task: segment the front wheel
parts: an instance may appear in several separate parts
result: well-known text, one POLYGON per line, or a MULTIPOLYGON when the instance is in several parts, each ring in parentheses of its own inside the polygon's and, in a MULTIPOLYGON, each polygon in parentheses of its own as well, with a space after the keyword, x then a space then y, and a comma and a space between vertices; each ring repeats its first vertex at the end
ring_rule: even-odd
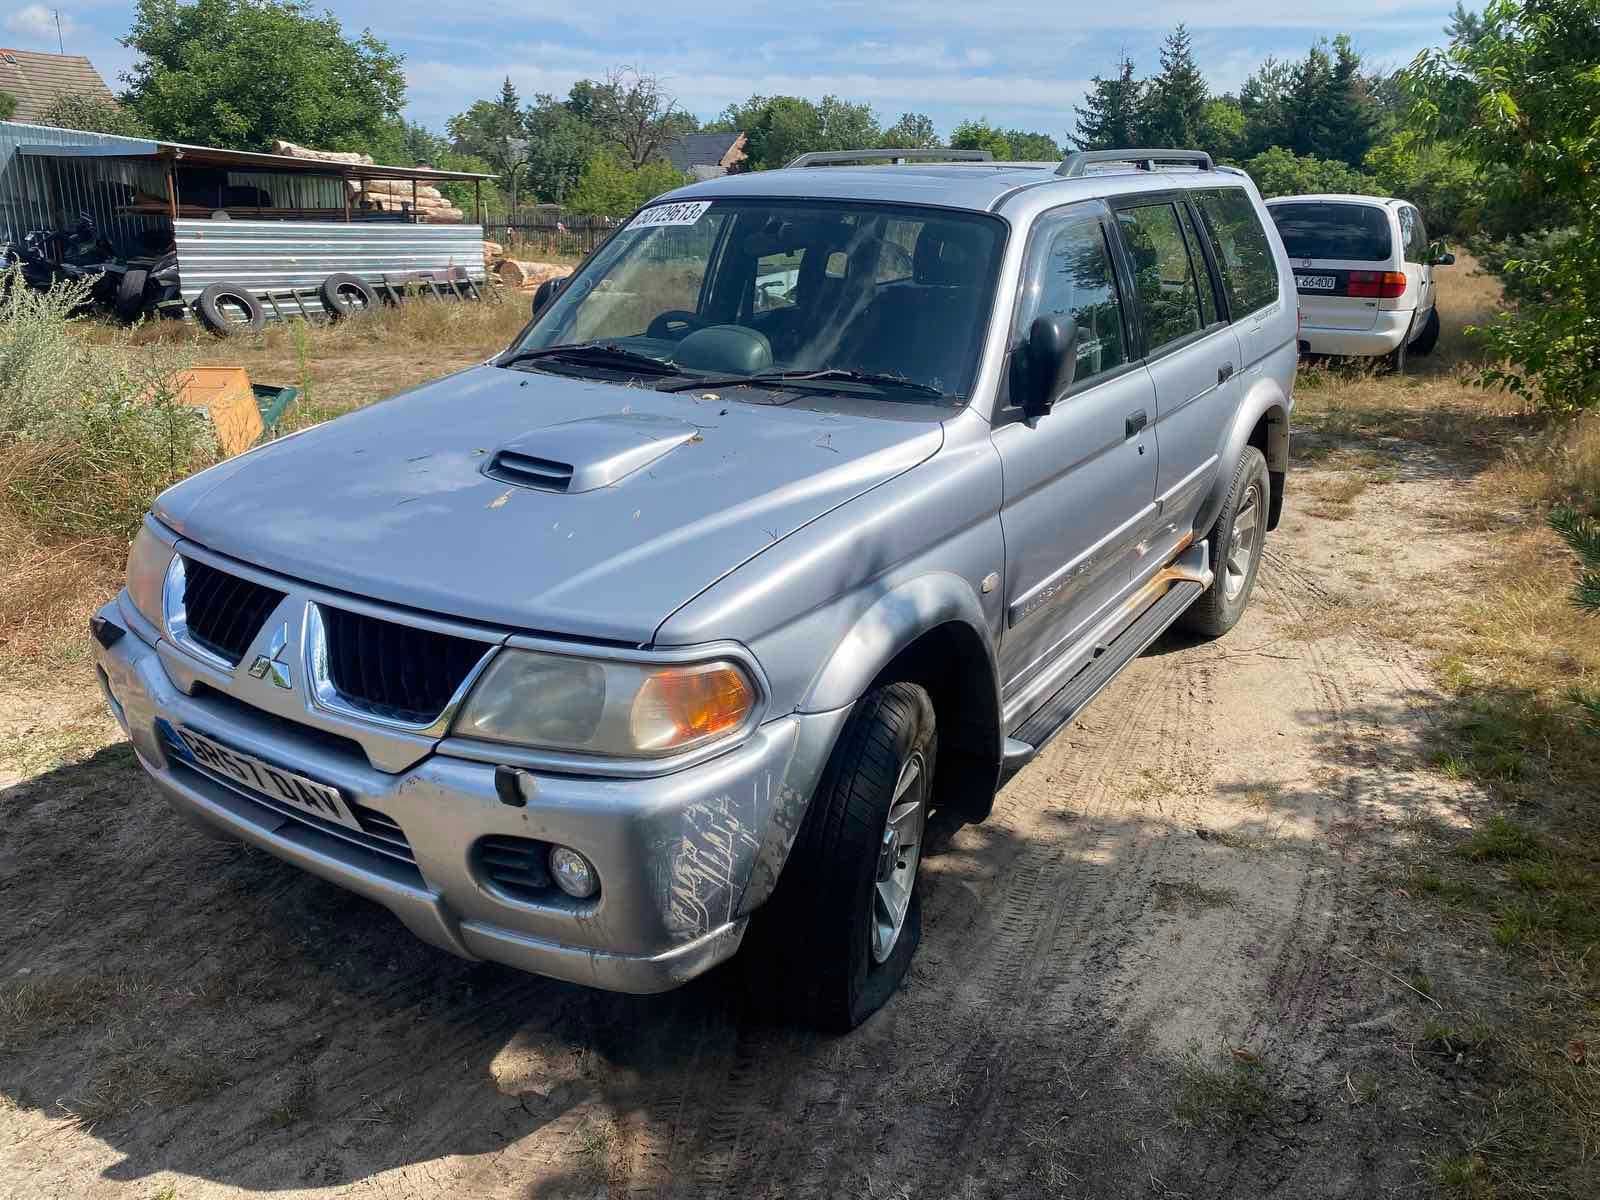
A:
POLYGON ((781 995, 805 1021, 842 1033, 857 1026, 885 1003, 902 982, 920 939, 921 915, 918 876, 936 758, 935 713, 929 696, 920 686, 899 682, 878 686, 861 699, 844 730, 805 819, 772 904, 769 950, 781 995))
POLYGON ((1246 446, 1219 516, 1209 535, 1215 576, 1209 588, 1186 610, 1180 622, 1184 628, 1209 638, 1223 635, 1237 623, 1246 608, 1261 561, 1270 493, 1270 483, 1264 457, 1258 447, 1246 446))

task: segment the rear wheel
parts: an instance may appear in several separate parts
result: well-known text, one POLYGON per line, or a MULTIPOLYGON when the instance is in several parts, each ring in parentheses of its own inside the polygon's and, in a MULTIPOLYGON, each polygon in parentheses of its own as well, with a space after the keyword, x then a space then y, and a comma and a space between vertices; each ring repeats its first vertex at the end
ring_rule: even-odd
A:
POLYGON ((935 711, 926 690, 909 683, 892 683, 875 688, 858 702, 809 809, 763 927, 767 942, 760 962, 772 970, 770 981, 797 1017, 830 1030, 846 1031, 858 1025, 889 1000, 905 976, 921 936, 919 871, 936 759, 935 711))
POLYGON ((1219 516, 1208 536, 1215 576, 1211 585, 1183 614, 1180 626, 1209 638, 1223 635, 1237 623, 1246 608, 1259 569, 1271 492, 1265 459, 1258 447, 1246 446, 1235 472, 1233 481, 1219 516))

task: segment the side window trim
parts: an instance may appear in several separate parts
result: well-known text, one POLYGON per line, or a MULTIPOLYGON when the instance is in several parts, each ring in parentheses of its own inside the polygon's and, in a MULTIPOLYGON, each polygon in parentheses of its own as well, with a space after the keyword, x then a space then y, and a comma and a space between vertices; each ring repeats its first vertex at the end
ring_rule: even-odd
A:
POLYGON ((1182 207, 1188 218, 1188 224, 1185 228, 1186 240, 1191 229, 1202 256, 1205 272, 1209 281, 1218 317, 1207 329, 1231 323, 1233 319, 1228 298, 1222 282, 1220 266, 1209 232, 1203 225, 1199 208, 1186 193, 1182 201, 1182 207))

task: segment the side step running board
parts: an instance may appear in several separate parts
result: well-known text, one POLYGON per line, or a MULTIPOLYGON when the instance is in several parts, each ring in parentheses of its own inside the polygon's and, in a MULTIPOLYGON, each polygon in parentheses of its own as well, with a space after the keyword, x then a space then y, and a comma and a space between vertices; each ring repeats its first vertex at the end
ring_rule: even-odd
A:
POLYGON ((1002 780, 1007 779, 1034 757, 1039 750, 1072 719, 1131 661, 1152 644, 1209 585, 1210 580, 1179 579, 1151 606, 1026 719, 1004 740, 1002 780))

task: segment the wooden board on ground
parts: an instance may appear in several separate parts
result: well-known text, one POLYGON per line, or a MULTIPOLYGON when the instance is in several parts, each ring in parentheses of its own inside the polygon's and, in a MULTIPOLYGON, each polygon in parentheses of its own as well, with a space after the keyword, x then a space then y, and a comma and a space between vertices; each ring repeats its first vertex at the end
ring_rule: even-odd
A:
POLYGON ((214 428, 219 446, 227 456, 233 456, 251 447, 263 432, 263 421, 247 372, 241 367, 192 367, 176 373, 170 381, 174 389, 174 397, 179 403, 204 410, 214 428))

